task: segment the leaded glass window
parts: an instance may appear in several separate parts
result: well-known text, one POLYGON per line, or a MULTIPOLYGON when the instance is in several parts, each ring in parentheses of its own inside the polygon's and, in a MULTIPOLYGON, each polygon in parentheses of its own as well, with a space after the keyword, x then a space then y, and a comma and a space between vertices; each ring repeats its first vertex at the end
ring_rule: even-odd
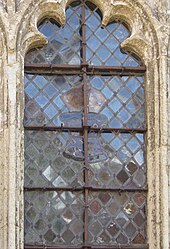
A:
POLYGON ((109 248, 147 248, 146 227, 146 199, 147 187, 146 183, 145 136, 146 128, 145 111, 144 78, 145 67, 140 59, 133 54, 122 49, 121 44, 130 34, 126 25, 119 20, 109 23, 105 28, 101 28, 101 14, 98 8, 89 2, 81 0, 73 2, 66 10, 66 24, 62 27, 51 19, 45 19, 37 28, 48 38, 48 44, 42 48, 37 48, 28 52, 25 59, 25 114, 24 118, 25 136, 25 248, 109 248))

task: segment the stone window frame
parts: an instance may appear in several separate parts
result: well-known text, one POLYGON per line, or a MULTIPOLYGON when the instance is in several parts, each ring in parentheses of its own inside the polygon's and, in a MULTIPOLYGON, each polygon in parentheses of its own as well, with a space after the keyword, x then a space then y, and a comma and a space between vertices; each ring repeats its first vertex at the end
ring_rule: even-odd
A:
MULTIPOLYGON (((37 29, 37 23, 46 17, 51 17, 63 25, 65 21, 65 7, 73 1, 67 0, 44 0, 35 2, 31 1, 26 5, 23 0, 18 8, 18 18, 11 16, 9 22, 5 12, 1 18, 0 28, 1 32, 0 59, 0 66, 2 78, 0 88, 1 88, 0 99, 0 115, 1 119, 0 126, 0 156, 1 160, 0 171, 1 180, 0 185, 0 190, 2 194, 0 196, 0 242, 1 248, 7 249, 14 248, 23 248, 23 221, 24 217, 23 208, 23 179, 24 163, 23 156, 24 152, 23 145, 23 139, 24 135, 23 128, 24 98, 24 86, 23 82, 24 70, 24 56, 29 49, 46 44, 46 39, 37 29), (10 31, 10 25, 15 25, 10 31)), ((101 11, 103 15, 102 25, 105 26, 109 22, 115 19, 119 19, 125 22, 131 31, 131 36, 122 43, 122 47, 133 52, 143 59, 147 69, 145 76, 147 126, 148 130, 147 135, 147 154, 148 198, 148 239, 149 249, 167 249, 169 245, 168 230, 168 150, 168 108, 167 85, 168 81, 167 68, 167 60, 168 32, 166 26, 157 20, 144 0, 136 0, 132 2, 131 0, 91 0, 101 11)), ((13 4, 8 13, 12 15, 13 4)))

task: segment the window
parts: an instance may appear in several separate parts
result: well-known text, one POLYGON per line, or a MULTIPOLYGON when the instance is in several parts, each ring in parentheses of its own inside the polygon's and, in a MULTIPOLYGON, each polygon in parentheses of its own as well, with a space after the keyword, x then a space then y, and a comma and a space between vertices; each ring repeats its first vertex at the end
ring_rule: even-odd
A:
POLYGON ((130 34, 125 24, 117 20, 111 23, 106 28, 101 29, 101 14, 98 8, 87 1, 76 1, 69 6, 66 11, 67 20, 65 26, 61 27, 49 18, 39 24, 39 29, 48 39, 48 44, 44 48, 34 49, 27 54, 25 62, 25 208, 25 248, 31 248, 37 246, 42 247, 65 248, 72 247, 117 248, 118 244, 122 248, 147 248, 146 229, 146 189, 145 136, 144 76, 145 68, 140 59, 133 54, 124 52, 120 45, 130 34))

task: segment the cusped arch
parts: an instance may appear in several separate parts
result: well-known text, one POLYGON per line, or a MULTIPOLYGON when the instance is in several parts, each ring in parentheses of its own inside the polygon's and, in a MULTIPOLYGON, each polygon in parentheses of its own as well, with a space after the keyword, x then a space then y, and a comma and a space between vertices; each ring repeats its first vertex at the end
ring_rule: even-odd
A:
MULTIPOLYGON (((157 36, 155 30, 153 26, 153 22, 150 21, 150 12, 147 17, 147 9, 143 14, 143 7, 141 7, 140 2, 134 4, 131 0, 123 1, 115 1, 91 0, 100 10, 103 16, 101 25, 105 26, 109 23, 114 20, 120 20, 126 23, 128 27, 131 32, 131 36, 121 45, 125 49, 130 50, 135 53, 140 57, 145 60, 145 59, 150 49, 150 57, 156 52, 152 50, 152 44, 158 44, 157 36)), ((27 9, 24 13, 19 26, 17 37, 17 46, 18 50, 22 50, 24 55, 30 49, 37 46, 41 46, 47 42, 45 38, 37 29, 37 23, 46 17, 51 17, 62 25, 64 25, 65 21, 65 8, 74 0, 70 0, 56 1, 55 0, 49 1, 45 0, 34 4, 30 3, 27 9)))
MULTIPOLYGON (((143 59, 147 68, 146 77, 146 90, 147 114, 148 132, 147 136, 148 150, 148 177, 149 180, 148 185, 149 190, 148 197, 148 218, 149 222, 148 231, 148 242, 155 249, 167 248, 168 241, 166 236, 167 222, 166 223, 167 216, 162 214, 161 209, 164 205, 164 199, 165 191, 160 188, 164 184, 165 186, 165 173, 163 169, 166 165, 166 158, 167 154, 164 151, 164 158, 161 157, 161 142, 166 137, 168 137, 167 130, 160 132, 162 125, 163 116, 166 115, 167 106, 166 99, 166 89, 161 81, 161 73, 159 70, 161 62, 160 57, 161 45, 158 32, 156 28, 157 21, 153 17, 149 8, 143 0, 138 0, 134 1, 128 0, 121 1, 97 0, 91 0, 101 11, 103 16, 102 25, 105 26, 110 22, 114 20, 120 20, 125 21, 131 31, 131 36, 122 43, 122 47, 137 54, 142 59, 143 59), (160 95, 164 97, 164 103, 161 102, 160 95)), ((73 1, 67 0, 50 1, 44 0, 42 1, 38 1, 35 5, 32 1, 24 13, 18 30, 17 39, 17 52, 21 51, 23 58, 29 49, 37 46, 41 46, 47 42, 45 37, 37 30, 37 23, 41 20, 50 17, 54 19, 62 25, 64 25, 65 19, 65 8, 73 1)))

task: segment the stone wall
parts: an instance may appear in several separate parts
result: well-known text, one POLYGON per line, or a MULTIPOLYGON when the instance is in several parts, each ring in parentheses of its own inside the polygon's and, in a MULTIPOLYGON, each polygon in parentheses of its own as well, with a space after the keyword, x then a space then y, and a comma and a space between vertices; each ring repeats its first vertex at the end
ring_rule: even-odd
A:
MULTIPOLYGON (((170 4, 168 0, 92 0, 100 9, 103 14, 103 18, 102 25, 106 25, 110 21, 114 19, 120 19, 126 22, 132 32, 131 36, 123 42, 122 47, 132 51, 139 55, 145 62, 147 68, 146 77, 147 127, 148 125, 147 140, 148 189, 148 237, 149 249, 169 249, 170 233, 168 236, 168 202, 170 212, 170 197, 168 200, 168 174, 170 179, 170 175, 168 154, 170 158, 170 140, 168 130, 170 123, 170 116, 169 111, 170 103, 169 90, 170 56, 169 28, 170 20, 170 4)), ((41 19, 49 15, 64 25, 65 19, 65 7, 72 1, 62 0, 0 0, 0 69, 1 73, 0 90, 0 190, 0 247, 4 249, 23 248, 23 171, 24 167, 23 160, 23 124, 22 124, 24 108, 23 80, 24 70, 24 58, 26 51, 33 47, 42 45, 46 43, 45 37, 37 31, 37 22, 41 19)), ((170 195, 170 180, 169 181, 169 197, 170 195)))

